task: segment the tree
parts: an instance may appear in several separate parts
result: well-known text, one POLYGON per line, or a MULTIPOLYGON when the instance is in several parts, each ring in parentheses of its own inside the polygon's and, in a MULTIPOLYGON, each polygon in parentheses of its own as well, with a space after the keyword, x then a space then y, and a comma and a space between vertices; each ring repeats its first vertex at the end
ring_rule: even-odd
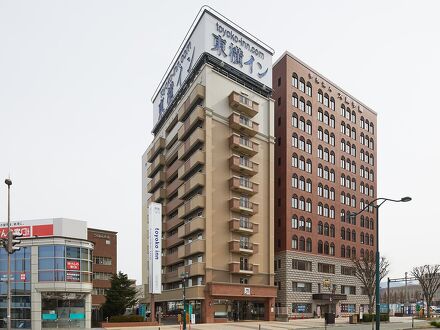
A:
POLYGON ((134 286, 134 281, 129 280, 127 275, 119 271, 118 274, 113 274, 111 278, 111 286, 106 292, 106 301, 103 306, 104 317, 109 317, 117 315, 123 315, 127 308, 133 307, 137 302, 136 294, 137 294, 136 290, 134 286))
MULTIPOLYGON (((363 258, 358 259, 352 258, 355 270, 355 275, 363 285, 365 289, 365 293, 368 297, 369 301, 369 314, 373 313, 374 309, 375 300, 376 284, 376 270, 375 259, 370 257, 367 255, 363 258)), ((379 275, 380 281, 388 275, 389 271, 389 262, 383 256, 380 261, 379 275)))
POLYGON ((440 265, 427 265, 416 267, 414 267, 411 273, 419 282, 421 286, 425 300, 427 304, 427 317, 430 318, 430 307, 432 303, 433 297, 434 295, 440 287, 440 265))

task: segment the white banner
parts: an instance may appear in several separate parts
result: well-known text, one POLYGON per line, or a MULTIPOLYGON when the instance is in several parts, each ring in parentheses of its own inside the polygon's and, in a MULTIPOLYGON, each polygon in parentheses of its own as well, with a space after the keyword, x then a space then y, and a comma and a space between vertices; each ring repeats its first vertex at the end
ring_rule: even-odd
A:
POLYGON ((150 203, 148 207, 149 235, 149 292, 153 294, 161 294, 161 278, 162 256, 162 205, 158 203, 150 203))
POLYGON ((179 53, 175 58, 168 72, 162 81, 153 97, 153 126, 165 114, 177 93, 184 84, 186 79, 193 70, 199 58, 205 53, 210 54, 266 86, 272 89, 272 60, 273 50, 257 39, 211 9, 205 7, 192 28, 179 53))

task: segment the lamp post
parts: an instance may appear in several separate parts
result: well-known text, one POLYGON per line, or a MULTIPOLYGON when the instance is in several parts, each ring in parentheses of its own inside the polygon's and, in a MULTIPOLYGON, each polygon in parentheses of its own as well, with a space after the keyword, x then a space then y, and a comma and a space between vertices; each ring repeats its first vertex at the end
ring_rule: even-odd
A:
POLYGON ((186 330, 186 296, 185 292, 186 288, 186 280, 189 276, 187 272, 184 272, 180 274, 181 279, 182 277, 183 289, 183 326, 183 330, 186 330))
POLYGON ((368 204, 359 212, 352 214, 351 217, 354 217, 363 212, 371 206, 376 210, 376 248, 375 273, 376 271, 375 277, 376 311, 376 330, 380 329, 380 272, 380 268, 379 237, 379 209, 386 201, 397 202, 408 202, 413 199, 410 197, 404 197, 399 200, 392 199, 386 198, 377 198, 368 204))
POLYGON ((12 236, 10 222, 10 188, 13 182, 9 179, 5 179, 5 183, 8 187, 8 204, 7 209, 8 213, 7 218, 8 238, 7 247, 7 330, 11 330, 11 273, 11 258, 12 236))

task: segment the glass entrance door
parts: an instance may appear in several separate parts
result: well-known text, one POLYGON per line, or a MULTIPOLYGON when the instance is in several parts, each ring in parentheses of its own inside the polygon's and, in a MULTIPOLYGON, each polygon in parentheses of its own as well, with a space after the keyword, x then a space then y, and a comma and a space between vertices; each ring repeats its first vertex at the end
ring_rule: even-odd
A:
POLYGON ((73 293, 46 293, 42 293, 42 328, 85 328, 85 294, 73 293))

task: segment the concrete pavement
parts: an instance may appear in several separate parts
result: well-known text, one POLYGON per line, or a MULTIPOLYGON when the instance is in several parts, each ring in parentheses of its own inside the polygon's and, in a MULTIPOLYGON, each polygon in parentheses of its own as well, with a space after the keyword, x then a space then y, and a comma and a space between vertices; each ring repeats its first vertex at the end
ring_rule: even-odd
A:
MULTIPOLYGON (((207 324, 198 324, 192 325, 188 330, 240 330, 289 330, 312 329, 325 329, 324 319, 305 319, 301 320, 293 320, 289 322, 268 322, 264 321, 256 322, 240 322, 216 324, 215 323, 207 324)), ((381 329, 388 330, 396 330, 411 329, 412 325, 412 321, 410 317, 401 317, 399 318, 391 318, 390 323, 381 323, 381 329)), ((349 324, 348 318, 338 318, 335 325, 327 326, 328 329, 336 328, 341 329, 369 330, 372 329, 371 323, 363 324, 349 324)), ((113 330, 168 330, 177 330, 181 328, 177 325, 165 325, 163 326, 146 327, 124 328, 110 328, 113 330)), ((420 320, 414 320, 414 328, 421 329, 430 329, 428 322, 420 320)))

